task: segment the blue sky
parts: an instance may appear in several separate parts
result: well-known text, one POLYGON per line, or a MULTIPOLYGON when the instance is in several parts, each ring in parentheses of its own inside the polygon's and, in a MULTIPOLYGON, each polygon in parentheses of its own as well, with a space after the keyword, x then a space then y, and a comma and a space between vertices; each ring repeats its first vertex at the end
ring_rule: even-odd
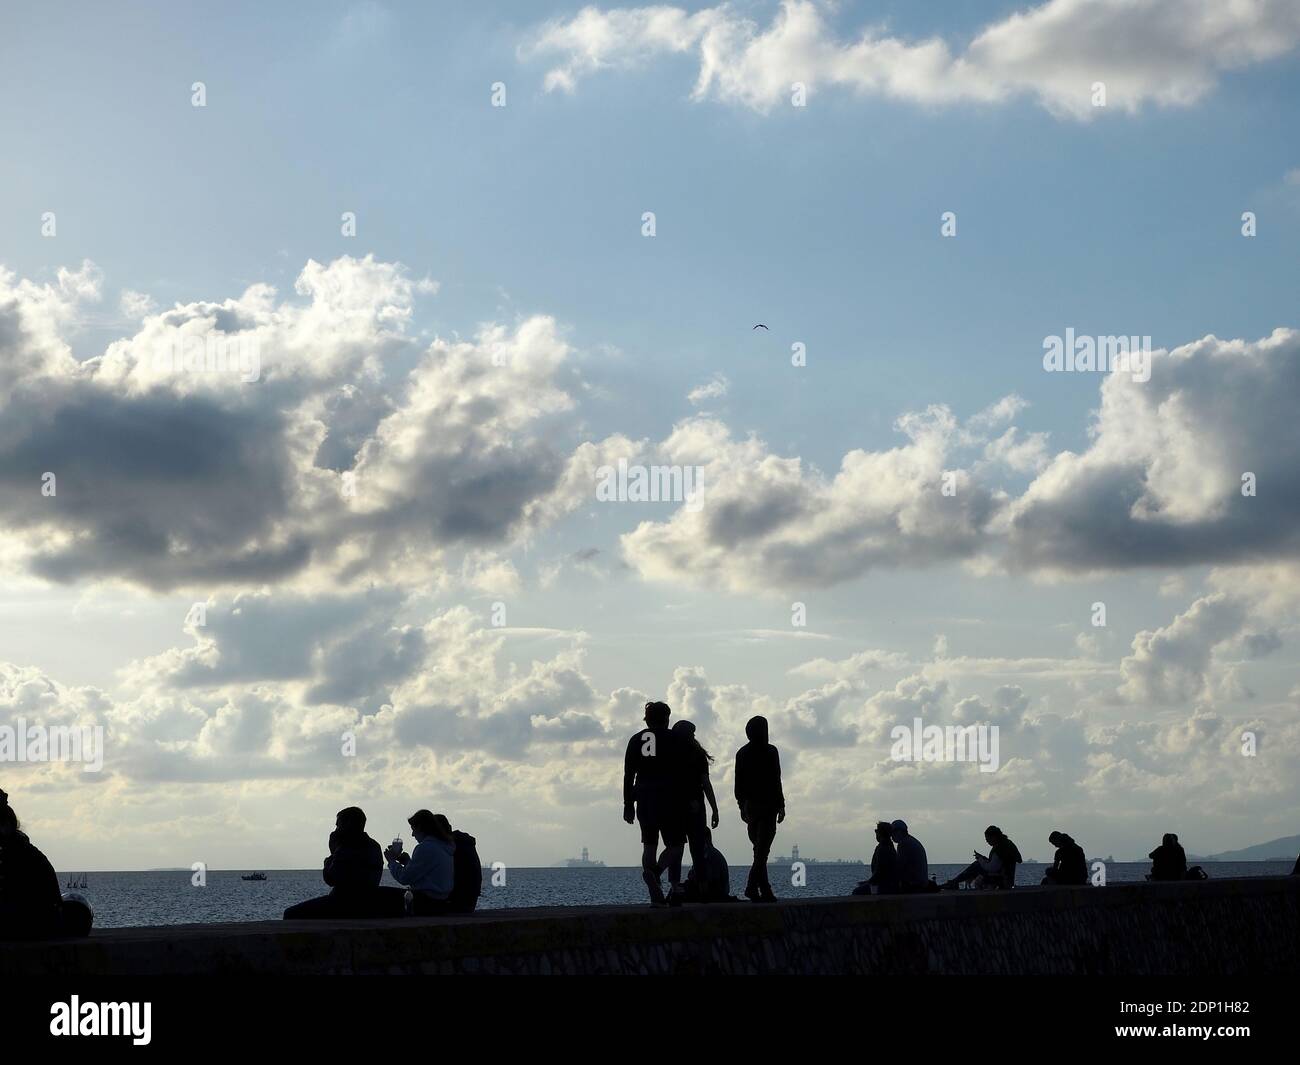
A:
MULTIPOLYGON (((277 864, 275 854, 248 855, 215 812, 233 800, 250 823, 279 803, 280 865, 310 864, 336 802, 335 767, 287 756, 279 719, 248 734, 281 761, 244 777, 213 768, 210 738, 138 724, 177 713, 192 726, 270 697, 266 671, 203 687, 164 684, 162 659, 204 646, 180 624, 189 602, 210 598, 217 613, 241 595, 305 603, 280 624, 329 658, 328 598, 391 590, 378 643, 457 608, 482 621, 497 600, 510 607, 496 692, 466 670, 461 717, 502 713, 522 675, 582 647, 578 695, 547 673, 541 715, 585 714, 578 739, 503 747, 395 726, 357 773, 359 801, 394 817, 412 803, 461 809, 508 861, 541 864, 588 843, 610 861, 635 855, 610 798, 620 741, 638 720, 611 692, 663 697, 684 668, 718 754, 730 755, 749 711, 797 720, 808 699, 834 704, 816 728, 859 730, 850 748, 790 740, 788 762, 807 817, 782 833, 809 854, 862 852, 876 817, 906 812, 928 829, 932 855, 964 854, 989 820, 1017 821, 1030 840, 1068 822, 1101 852, 1144 853, 1195 787, 1222 786, 1222 813, 1182 838, 1208 852, 1295 832, 1296 796, 1281 767, 1296 752, 1295 608, 1295 514, 1271 502, 1265 529, 1224 530, 1199 492, 1196 469, 1288 468, 1287 409, 1258 411, 1259 454, 1239 416, 1262 396, 1294 406, 1296 340, 1262 356, 1259 382, 1226 369, 1226 355, 1183 360, 1161 403, 1123 399, 1097 444, 1102 375, 1043 373, 1042 338, 1063 332, 1147 335, 1170 351, 1209 336, 1250 345, 1295 322, 1300 196, 1295 5, 1260 3, 1234 36, 1174 48, 1135 24, 1125 46, 1198 89, 1174 105, 1119 86, 1138 63, 1100 50, 1096 69, 1116 87, 1107 109, 1065 113, 1047 75, 988 64, 974 98, 946 102, 843 84, 819 71, 805 108, 714 92, 692 97, 701 60, 690 38, 665 51, 623 22, 569 92, 545 87, 565 48, 536 49, 548 25, 571 32, 574 4, 342 4, 292 8, 54 4, 2 16, 0 262, 15 278, 57 288, 57 270, 94 262, 97 294, 60 317, 56 332, 79 362, 150 335, 119 303, 124 291, 149 296, 154 317, 173 307, 236 300, 252 285, 274 285, 277 305, 307 306, 294 284, 308 261, 396 263, 439 288, 398 299, 409 315, 384 385, 390 399, 434 339, 471 341, 486 322, 511 330, 546 315, 569 352, 554 380, 571 405, 535 416, 509 446, 517 457, 540 442, 562 454, 617 436, 661 449, 676 427, 710 418, 825 484, 855 449, 877 457, 906 444, 895 419, 941 405, 958 426, 1012 394, 1019 441, 1041 433, 1041 461, 985 468, 980 452, 1012 422, 943 457, 986 488, 1018 533, 992 523, 951 551, 915 546, 895 518, 830 580, 791 577, 839 558, 847 534, 740 538, 719 557, 686 558, 697 538, 663 505, 566 500, 552 516, 473 547, 473 565, 510 565, 505 583, 465 580, 466 543, 412 540, 385 566, 206 579, 197 564, 179 581, 108 563, 53 581, 32 559, 62 531, 14 505, 0 519, 18 547, 0 557, 12 578, 0 611, 0 661, 47 678, 81 714, 101 695, 129 753, 94 786, 48 767, 25 816, 49 827, 107 786, 137 810, 120 832, 128 865, 181 864, 157 815, 192 778, 205 781, 184 834, 216 864, 277 864), (965 697, 993 704, 1012 685, 1021 763, 994 789, 971 774, 891 782, 869 737, 906 703, 944 717, 965 697), (1121 468, 1130 415, 1139 485, 1153 485, 1171 525, 1114 528, 1133 492, 1099 493, 1086 538, 1115 561, 1100 568, 1064 546, 1054 566, 1023 563, 1058 548, 1025 541, 1080 503, 1050 477, 1066 451, 1121 468), (1257 766, 1216 768, 1238 725, 1265 721, 1277 740, 1257 766), (789 671, 875 649, 900 657, 874 673, 789 671), (681 563, 623 536, 651 522, 681 563), (537 830, 509 822, 521 795, 538 800, 537 830), (687 394, 720 374, 726 395, 694 405, 687 394), (1218 419, 1219 371, 1244 392, 1218 419), (174 743, 195 745, 172 771, 158 774, 174 743), (791 631, 791 603, 808 604, 808 630, 791 631), (1088 623, 1096 600, 1111 611, 1105 631, 1088 623), (1241 236, 1241 212, 1257 213, 1258 236, 1241 236), (940 237, 942 212, 957 213, 957 236, 940 237), (357 213, 357 236, 340 235, 343 211, 357 213), (918 702, 907 679, 944 690, 918 702), (808 366, 790 366, 793 342, 807 345, 808 366), (1241 60, 1266 38, 1280 54, 1241 60), (656 213, 656 236, 641 236, 642 212, 656 213), (45 211, 57 214, 57 237, 41 236, 45 211), (505 83, 507 106, 490 106, 493 83, 505 83), (205 83, 207 106, 191 106, 193 82, 205 83), (1054 748, 1053 729, 1087 738, 1054 748), (1042 498, 1065 505, 1030 521, 1042 498)), ((943 40, 958 55, 1017 4, 737 4, 719 13, 761 41, 785 20, 820 15, 822 42, 943 40)), ((325 711, 306 695, 313 663, 280 667, 275 694, 306 714, 367 715, 366 700, 402 716, 401 675, 325 711)), ((786 72, 779 40, 756 60, 725 53, 743 93, 786 72)), ((1088 37, 1044 32, 1035 45, 1087 69, 1088 37)), ((98 821, 64 860, 110 865, 98 821)), ((758 461, 735 456, 716 472, 740 500, 758 461)), ((104 544, 124 520, 80 515, 79 534, 104 544)), ((1201 6, 1161 0, 1152 10, 1182 26, 1196 22, 1201 6)), ((427 478, 403 488, 423 508, 455 487, 427 478)), ((872 506, 871 478, 835 506, 872 506)), ((1090 18, 1088 0, 1034 7, 1090 18)), ((734 816, 721 834, 729 853, 743 850, 734 816)), ((941 88, 962 74, 907 74, 941 88)), ((11 438, 39 456, 37 428, 11 438)), ((217 657, 238 657, 235 627, 217 657)))

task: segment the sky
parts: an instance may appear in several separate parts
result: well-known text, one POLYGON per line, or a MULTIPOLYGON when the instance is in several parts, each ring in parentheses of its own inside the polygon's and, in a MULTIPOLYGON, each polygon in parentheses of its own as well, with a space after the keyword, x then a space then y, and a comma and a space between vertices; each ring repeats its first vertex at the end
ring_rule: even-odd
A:
POLYGON ((103 765, 0 755, 0 783, 35 841, 61 869, 309 867, 320 861, 336 809, 361 804, 382 840, 424 806, 477 835, 484 861, 543 866, 588 848, 608 864, 636 864, 638 835, 621 820, 621 755, 650 698, 697 724, 723 809, 717 844, 737 864, 748 846, 731 795, 731 766, 749 716, 766 715, 784 767, 788 812, 775 851, 862 857, 877 819, 906 818, 935 861, 961 860, 996 822, 1031 856, 1047 856, 1050 830, 1068 830, 1094 856, 1138 857, 1173 830, 1192 854, 1229 850, 1300 831, 1300 437, 1293 412, 1300 394, 1300 4, 1294 0, 1067 0, 929 5, 788 0, 685 7, 555 3, 43 4, 0 12, 0 729, 102 728, 103 765), (893 729, 923 725, 997 727, 999 765, 897 759, 893 729), (697 471, 701 495, 664 501, 601 498, 602 471, 620 464, 697 471), (1055 371, 1044 365, 1050 337, 1139 337, 1149 363, 1055 371))

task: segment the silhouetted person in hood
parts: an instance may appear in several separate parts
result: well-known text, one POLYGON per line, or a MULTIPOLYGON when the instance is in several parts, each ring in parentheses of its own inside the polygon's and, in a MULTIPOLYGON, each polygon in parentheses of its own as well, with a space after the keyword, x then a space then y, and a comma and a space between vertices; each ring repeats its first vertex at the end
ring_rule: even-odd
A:
POLYGON ((1009 889, 1014 887, 1016 865, 1023 863, 1023 859, 1016 845, 996 826, 989 826, 983 835, 991 850, 987 856, 974 852, 974 861, 965 869, 943 885, 945 890, 956 889, 962 882, 972 882, 979 888, 1009 889))
POLYGON ((1162 844, 1150 853, 1149 857, 1152 861, 1152 868, 1148 879, 1157 881, 1185 880, 1187 873, 1187 867, 1185 851, 1179 843, 1176 834, 1168 833, 1162 837, 1162 844))
POLYGON ((1056 848, 1053 865, 1045 873, 1041 884, 1062 886, 1073 885, 1083 885, 1088 883, 1088 867, 1084 851, 1068 834, 1053 830, 1049 835, 1049 842, 1056 848))
POLYGON ((8 796, 0 790, 0 939, 41 939, 63 935, 61 892, 56 872, 45 856, 22 831, 16 814, 8 803, 8 796))
POLYGON ((860 883, 853 893, 866 895, 871 894, 873 886, 876 894, 892 894, 900 892, 898 857, 891 836, 891 825, 883 821, 877 823, 875 830, 876 845, 871 861, 871 875, 869 879, 860 883))
POLYGON ((645 727, 632 736, 626 747, 623 782, 624 820, 629 824, 637 822, 641 829, 643 878, 649 890, 652 906, 666 905, 661 885, 658 845, 661 835, 665 846, 664 863, 668 872, 672 902, 680 904, 681 861, 686 838, 686 797, 684 791, 683 762, 680 740, 669 729, 670 708, 663 702, 647 702, 645 706, 645 727))
POLYGON ((756 716, 747 721, 746 732, 749 742, 737 752, 735 763, 735 781, 734 794, 754 848, 754 858, 744 895, 752 901, 775 901, 775 895, 768 879, 767 862, 778 824, 785 820, 785 801, 782 788, 779 753, 768 741, 768 722, 762 716, 756 716))
POLYGON ((349 807, 337 813, 335 831, 329 836, 329 854, 323 865, 323 879, 332 889, 329 894, 289 907, 284 914, 285 919, 349 917, 397 916, 402 911, 392 912, 393 904, 389 897, 378 890, 384 866, 380 845, 365 833, 366 817, 361 808, 349 807))

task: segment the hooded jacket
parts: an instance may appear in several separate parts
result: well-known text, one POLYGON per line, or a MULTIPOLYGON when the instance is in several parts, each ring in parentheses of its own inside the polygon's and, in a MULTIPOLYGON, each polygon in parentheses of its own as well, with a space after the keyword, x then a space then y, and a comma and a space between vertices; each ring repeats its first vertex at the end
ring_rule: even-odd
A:
POLYGON ((743 809, 747 804, 761 812, 773 814, 786 808, 782 785, 779 752, 768 740, 767 721, 755 717, 746 724, 746 732, 749 742, 736 753, 734 795, 739 806, 743 809))
POLYGON ((415 846, 408 861, 403 865, 390 858, 387 869, 397 882, 414 890, 425 892, 434 899, 445 900, 451 893, 454 881, 454 857, 456 849, 455 843, 441 840, 435 837, 427 837, 415 846))
POLYGON ((1087 861, 1084 851, 1068 834, 1062 833, 1060 837, 1060 843, 1055 853, 1052 871, 1056 882, 1060 884, 1079 885, 1087 883, 1088 879, 1087 861))

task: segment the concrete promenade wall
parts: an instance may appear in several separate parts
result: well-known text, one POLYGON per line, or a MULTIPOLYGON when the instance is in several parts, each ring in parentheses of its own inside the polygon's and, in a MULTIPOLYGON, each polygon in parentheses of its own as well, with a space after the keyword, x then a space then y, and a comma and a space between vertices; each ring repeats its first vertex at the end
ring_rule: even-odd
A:
POLYGON ((772 906, 743 903, 653 910, 647 907, 562 907, 520 910, 488 910, 464 917, 379 921, 279 922, 174 926, 98 931, 86 940, 0 945, 0 977, 127 974, 504 973, 546 974, 843 973, 872 974, 1300 974, 1300 877, 941 894, 928 896, 790 900, 772 906))

